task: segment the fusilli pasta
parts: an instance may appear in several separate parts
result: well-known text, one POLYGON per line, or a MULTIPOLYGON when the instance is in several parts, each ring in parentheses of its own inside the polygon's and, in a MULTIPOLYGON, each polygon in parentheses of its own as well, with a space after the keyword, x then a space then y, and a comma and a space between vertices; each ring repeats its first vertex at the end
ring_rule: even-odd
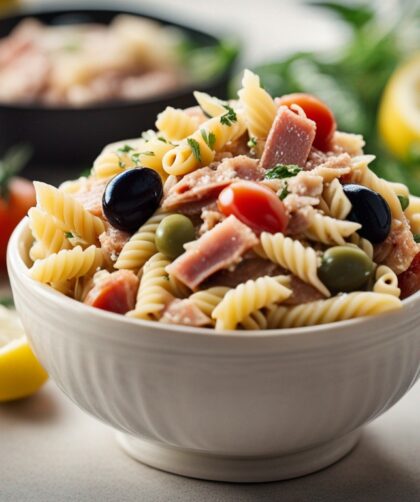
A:
POLYGON ((312 240, 326 244, 332 244, 345 245, 345 239, 361 228, 360 224, 349 221, 335 219, 328 216, 324 216, 319 213, 314 213, 310 226, 306 229, 304 233, 306 237, 312 240))
POLYGON ((342 186, 337 177, 324 187, 322 198, 323 202, 320 205, 327 216, 342 220, 345 219, 351 210, 352 206, 345 194, 342 186))
POLYGON ((70 242, 67 238, 64 230, 61 224, 51 215, 40 210, 39 208, 33 207, 28 212, 31 227, 33 235, 43 249, 43 257, 56 253, 63 249, 69 249, 72 247, 70 242))
POLYGON ((197 102, 205 114, 212 117, 220 116, 226 112, 225 103, 215 97, 209 95, 209 94, 202 92, 196 91, 193 93, 197 102))
POLYGON ((375 275, 375 282, 373 287, 373 291, 377 293, 382 293, 394 296, 398 298, 400 297, 401 291, 398 285, 398 277, 392 269, 385 265, 379 265, 376 270, 375 275))
POLYGON ((159 114, 156 123, 156 127, 164 136, 167 140, 181 140, 192 134, 197 129, 199 122, 196 117, 190 115, 181 109, 176 109, 172 107, 167 107, 164 111, 159 114))

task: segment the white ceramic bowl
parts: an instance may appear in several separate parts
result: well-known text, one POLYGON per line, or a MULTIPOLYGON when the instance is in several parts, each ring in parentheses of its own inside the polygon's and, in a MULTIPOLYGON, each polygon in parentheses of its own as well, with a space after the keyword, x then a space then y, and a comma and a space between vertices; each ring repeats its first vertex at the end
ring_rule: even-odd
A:
POLYGON ((359 438, 361 427, 385 411, 398 401, 418 378, 420 365, 420 293, 406 300, 403 309, 380 316, 300 329, 218 334, 209 330, 138 321, 85 306, 31 280, 27 274, 27 250, 31 240, 27 222, 23 221, 12 236, 8 253, 8 265, 16 306, 35 352, 57 385, 80 407, 118 430, 119 442, 131 456, 154 467, 193 477, 230 481, 261 481, 276 480, 303 475, 329 465, 351 450, 359 438))

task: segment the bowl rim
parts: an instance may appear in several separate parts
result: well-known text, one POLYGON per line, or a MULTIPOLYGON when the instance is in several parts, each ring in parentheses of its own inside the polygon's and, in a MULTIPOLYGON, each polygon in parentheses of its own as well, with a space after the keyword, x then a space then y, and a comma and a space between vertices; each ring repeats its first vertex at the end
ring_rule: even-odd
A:
MULTIPOLYGON (((224 70, 220 72, 212 78, 205 81, 188 84, 172 91, 160 93, 149 98, 128 100, 112 100, 85 106, 47 106, 41 103, 0 103, 0 110, 13 112, 62 113, 101 112, 116 109, 122 109, 150 105, 156 105, 164 101, 172 101, 191 94, 198 87, 204 91, 222 83, 230 78, 240 54, 242 45, 238 36, 228 38, 234 42, 238 50, 224 70)), ((179 18, 172 20, 161 15, 158 11, 150 6, 139 5, 123 2, 117 7, 108 0, 97 5, 85 5, 79 1, 73 4, 67 2, 60 5, 47 4, 35 6, 28 5, 10 10, 0 18, 0 24, 16 19, 23 20, 27 18, 51 14, 61 14, 75 12, 84 12, 88 13, 103 12, 115 13, 115 15, 124 14, 147 18, 190 33, 192 32, 212 39, 214 43, 221 43, 222 36, 185 23, 179 18)))
POLYGON ((91 307, 72 298, 66 296, 55 290, 50 286, 38 282, 29 277, 28 268, 24 261, 21 253, 23 246, 27 249, 23 240, 29 232, 29 220, 26 216, 15 229, 9 241, 7 252, 7 261, 9 272, 10 268, 25 281, 25 285, 34 293, 43 297, 50 302, 54 302, 59 308, 70 309, 77 315, 83 314, 103 320, 107 320, 131 326, 139 326, 153 330, 157 329, 170 331, 188 335, 192 334, 204 337, 238 339, 245 339, 262 338, 266 339, 279 338, 287 339, 301 337, 310 334, 312 338, 319 334, 333 333, 336 337, 340 331, 345 332, 352 331, 361 332, 363 327, 376 322, 380 318, 388 318, 388 325, 396 329, 404 318, 407 307, 413 308, 414 304, 418 303, 420 308, 420 290, 403 301, 403 308, 372 316, 367 316, 341 321, 310 326, 291 328, 284 328, 261 330, 224 330, 216 331, 215 329, 162 323, 137 319, 91 307))

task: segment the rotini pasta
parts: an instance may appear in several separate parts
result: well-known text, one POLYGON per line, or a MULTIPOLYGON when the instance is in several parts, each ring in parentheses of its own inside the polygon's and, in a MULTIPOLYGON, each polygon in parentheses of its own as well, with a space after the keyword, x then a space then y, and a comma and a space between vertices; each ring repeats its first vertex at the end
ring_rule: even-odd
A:
POLYGON ((105 226, 103 221, 89 212, 75 199, 70 195, 48 184, 39 182, 34 182, 38 204, 40 208, 52 216, 61 221, 66 230, 72 232, 89 244, 94 244, 100 234, 104 232, 105 226))
POLYGON ((362 227, 360 224, 344 220, 338 220, 328 216, 324 216, 318 213, 314 213, 311 223, 304 233, 308 239, 326 244, 332 244, 345 245, 345 238, 349 237, 362 227))
POLYGON ((78 246, 70 250, 63 250, 44 259, 36 261, 29 271, 32 278, 40 282, 47 283, 57 283, 74 278, 86 276, 93 274, 103 263, 103 254, 102 250, 92 245, 85 250, 78 246))
POLYGON ((405 214, 408 219, 413 234, 420 234, 420 197, 410 195, 409 200, 409 205, 405 212, 405 214))
POLYGON ((38 208, 34 207, 29 210, 28 214, 33 235, 43 250, 43 257, 56 253, 63 249, 69 249, 72 247, 61 224, 51 215, 42 211, 38 208))
POLYGON ((312 285, 323 294, 328 297, 330 293, 323 283, 318 279, 317 271, 320 261, 314 249, 309 247, 304 247, 301 242, 284 236, 282 233, 272 234, 264 232, 260 238, 261 247, 267 258, 285 268, 305 282, 312 285))
POLYGON ((256 280, 250 280, 245 283, 240 285, 228 292, 212 313, 212 317, 216 320, 216 329, 224 330, 235 329, 238 324, 245 319, 252 313, 273 303, 278 303, 288 298, 291 294, 291 290, 277 282, 274 278, 266 276, 267 277, 261 277, 256 280))
POLYGON ((156 253, 146 262, 141 279, 135 309, 127 314, 132 317, 149 320, 158 320, 161 316, 166 304, 173 298, 170 289, 170 284, 168 275, 165 269, 170 262, 160 253, 156 253))
POLYGON ((396 274, 387 265, 381 265, 377 267, 375 275, 375 282, 373 287, 373 291, 377 293, 381 293, 391 295, 400 298, 401 291, 398 285, 398 278, 396 274))
POLYGON ((267 318, 267 324, 270 329, 301 327, 328 323, 355 318, 380 314, 388 311, 401 308, 402 305, 399 299, 392 295, 372 292, 354 292, 347 294, 341 294, 326 300, 322 300, 291 307, 279 306, 275 305, 270 308, 267 318))
POLYGON ((145 222, 124 246, 114 266, 117 269, 139 270, 149 258, 157 252, 155 241, 156 230, 160 223, 168 214, 162 211, 155 214, 145 222))
POLYGON ((261 86, 259 77, 255 74, 248 70, 245 70, 242 82, 242 87, 238 94, 240 102, 244 108, 245 122, 246 122, 250 137, 254 137, 258 139, 263 139, 267 137, 276 114, 277 109, 273 99, 261 86))
POLYGON ((361 237, 359 234, 355 233, 349 237, 349 242, 357 246, 365 252, 367 256, 371 259, 373 259, 374 251, 374 249, 372 243, 366 239, 361 237))
POLYGON ((159 114, 156 123, 156 128, 163 134, 165 138, 171 141, 181 140, 194 133, 200 123, 197 118, 188 114, 182 109, 176 109, 172 107, 167 107, 164 111, 159 114))
POLYGON ((226 112, 226 104, 217 98, 213 97, 208 94, 203 92, 196 91, 193 93, 197 102, 205 114, 211 117, 214 117, 222 115, 226 112))
POLYGON ((342 185, 336 177, 335 179, 325 186, 322 196, 322 202, 320 205, 327 216, 331 216, 333 218, 342 220, 345 219, 351 210, 351 203, 344 193, 342 185))
POLYGON ((92 175, 98 178, 102 178, 104 179, 112 177, 122 172, 126 169, 137 166, 133 159, 129 154, 131 152, 104 151, 95 159, 92 171, 92 175))

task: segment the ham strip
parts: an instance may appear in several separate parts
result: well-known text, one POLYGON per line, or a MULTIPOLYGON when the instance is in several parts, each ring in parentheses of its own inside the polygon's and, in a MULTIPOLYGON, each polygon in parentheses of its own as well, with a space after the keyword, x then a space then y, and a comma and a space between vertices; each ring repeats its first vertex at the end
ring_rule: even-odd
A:
POLYGON ((311 120, 290 110, 286 106, 281 106, 278 111, 268 136, 261 160, 261 166, 266 169, 274 167, 277 164, 293 164, 304 167, 312 146, 316 131, 316 124, 311 120))
POLYGON ((216 199, 221 190, 230 184, 235 181, 242 180, 256 181, 262 179, 265 171, 258 167, 258 161, 242 155, 234 158, 224 159, 214 170, 210 167, 204 167, 184 176, 181 180, 169 189, 162 205, 163 208, 169 210, 176 210, 182 206, 194 204, 197 208, 201 208, 209 204, 216 199))
POLYGON ((249 227, 245 225, 232 215, 212 229, 211 231, 207 232, 171 264, 165 268, 168 274, 172 275, 193 290, 209 276, 219 270, 224 269, 238 262, 243 253, 258 243, 258 239, 249 227))
POLYGON ((174 299, 166 306, 163 312, 163 316, 159 321, 171 324, 176 324, 199 327, 211 324, 211 319, 200 310, 191 300, 187 299, 182 300, 178 299, 174 299))
POLYGON ((103 217, 102 202, 102 197, 109 179, 101 180, 88 180, 88 181, 81 191, 72 194, 73 198, 75 199, 83 205, 85 209, 89 211, 96 216, 103 217))

